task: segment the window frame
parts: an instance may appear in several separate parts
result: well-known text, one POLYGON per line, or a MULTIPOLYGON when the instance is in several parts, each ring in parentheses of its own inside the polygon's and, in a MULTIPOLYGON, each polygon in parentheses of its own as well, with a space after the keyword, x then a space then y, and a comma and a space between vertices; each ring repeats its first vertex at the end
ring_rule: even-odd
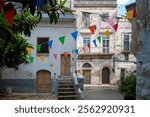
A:
POLYGON ((123 45, 123 52, 130 52, 130 46, 131 38, 131 34, 125 33, 124 33, 122 37, 123 39, 123 43, 122 41, 123 45), (127 43, 128 41, 128 49, 125 48, 125 41, 127 43), (129 39, 128 37, 128 40, 125 40, 125 35, 128 35, 129 39))
MULTIPOLYGON (((45 42, 43 43, 47 44, 47 46, 48 52, 46 53, 42 52, 44 53, 40 52, 38 52, 36 47, 36 52, 37 56, 42 55, 49 55, 50 54, 50 50, 48 44, 45 42)), ((36 42, 37 40, 36 45, 39 45, 38 40, 38 39, 42 39, 43 38, 47 39, 47 43, 50 39, 49 37, 37 37, 36 40, 36 42)), ((42 46, 41 47, 42 49, 42 46)))
POLYGON ((82 28, 88 28, 90 25, 90 16, 91 15, 87 16, 82 13, 82 17, 83 23, 82 28))
POLYGON ((102 47, 102 52, 103 54, 109 54, 110 53, 110 39, 108 37, 102 37, 102 46, 101 47, 102 47), (104 46, 104 43, 105 43, 105 46, 104 46), (106 41, 104 42, 104 41, 106 41))
POLYGON ((87 49, 88 48, 88 51, 87 50, 85 51, 86 54, 89 54, 91 49, 92 49, 87 47, 87 44, 89 44, 89 43, 91 44, 91 38, 88 37, 85 37, 83 38, 83 41, 82 41, 83 47, 87 49), (84 43, 84 40, 86 40, 86 43, 84 43), (89 40, 87 41, 87 40, 89 40), (88 42, 88 43, 87 43, 88 42))

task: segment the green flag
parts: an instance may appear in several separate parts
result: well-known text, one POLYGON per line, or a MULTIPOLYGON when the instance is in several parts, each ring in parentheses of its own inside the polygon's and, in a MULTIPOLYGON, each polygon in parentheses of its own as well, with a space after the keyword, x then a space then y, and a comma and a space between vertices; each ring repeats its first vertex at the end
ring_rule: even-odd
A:
POLYGON ((59 39, 63 46, 65 41, 65 36, 60 37, 59 39))
POLYGON ((30 58, 30 63, 33 63, 34 57, 30 56, 30 57, 29 60, 30 58))
POLYGON ((102 37, 100 36, 96 39, 98 39, 99 43, 101 43, 102 37))
POLYGON ((42 44, 36 46, 38 53, 41 49, 41 45, 42 44))

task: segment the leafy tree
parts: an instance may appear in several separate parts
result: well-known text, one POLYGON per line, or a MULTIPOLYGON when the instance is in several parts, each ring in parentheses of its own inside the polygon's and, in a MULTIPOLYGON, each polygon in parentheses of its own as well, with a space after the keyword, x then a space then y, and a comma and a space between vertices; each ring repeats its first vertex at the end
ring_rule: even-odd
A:
POLYGON ((29 36, 31 35, 31 30, 36 27, 37 23, 39 22, 42 17, 42 12, 44 12, 48 14, 50 21, 50 23, 53 23, 54 21, 55 25, 58 21, 60 12, 61 13, 64 14, 64 12, 71 12, 71 10, 64 6, 67 0, 59 0, 57 3, 57 0, 4 0, 0 0, 0 46, 0 67, 4 67, 15 68, 17 69, 20 64, 24 63, 28 63, 30 58, 27 54, 27 48, 33 48, 33 46, 32 45, 28 43, 27 39, 23 36, 21 35, 23 34, 28 37, 29 36), (5 15, 5 9, 6 5, 11 4, 11 6, 13 1, 13 4, 22 3, 22 8, 23 12, 18 14, 16 11, 13 22, 11 27, 10 23, 5 15), (35 17, 35 11, 37 11, 37 15, 35 17))

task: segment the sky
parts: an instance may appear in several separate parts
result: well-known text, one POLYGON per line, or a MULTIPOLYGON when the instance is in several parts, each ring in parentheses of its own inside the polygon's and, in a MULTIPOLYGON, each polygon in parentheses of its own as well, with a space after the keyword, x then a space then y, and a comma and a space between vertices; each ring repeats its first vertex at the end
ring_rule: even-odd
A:
POLYGON ((125 15, 126 12, 125 5, 128 4, 135 2, 137 0, 117 0, 118 7, 117 8, 117 14, 121 15, 125 15))

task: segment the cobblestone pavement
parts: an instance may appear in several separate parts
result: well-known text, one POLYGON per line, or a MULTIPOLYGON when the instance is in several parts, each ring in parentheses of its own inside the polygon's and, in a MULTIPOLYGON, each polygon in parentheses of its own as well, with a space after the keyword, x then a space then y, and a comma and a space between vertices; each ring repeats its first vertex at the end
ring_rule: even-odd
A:
POLYGON ((55 96, 50 95, 52 94, 11 94, 13 95, 1 96, 0 95, 0 100, 57 100, 57 97, 55 96))
POLYGON ((95 85, 97 86, 92 85, 94 86, 90 85, 85 85, 84 88, 84 94, 85 100, 123 100, 123 96, 121 95, 117 89, 117 87, 112 85, 107 85, 101 86, 95 85))

